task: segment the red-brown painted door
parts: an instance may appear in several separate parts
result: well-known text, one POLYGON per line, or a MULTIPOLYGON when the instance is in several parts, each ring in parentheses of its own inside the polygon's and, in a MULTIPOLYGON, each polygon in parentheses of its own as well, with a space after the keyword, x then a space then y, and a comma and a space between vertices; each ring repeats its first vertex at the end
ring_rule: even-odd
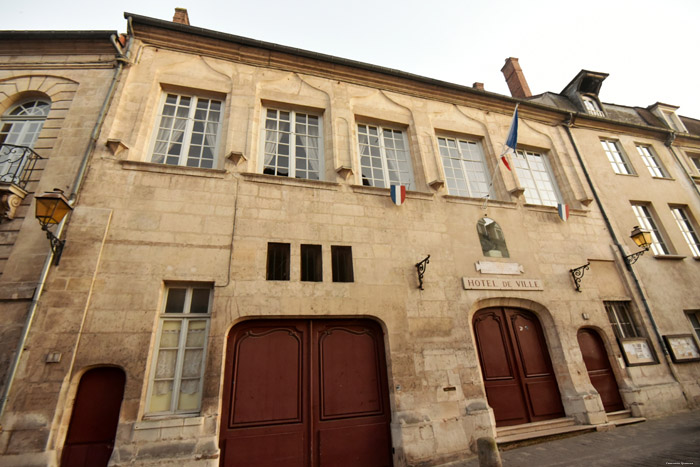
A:
POLYGON ((392 463, 389 425, 390 415, 382 330, 376 323, 368 320, 254 320, 237 325, 229 334, 226 363, 222 422, 220 440, 222 466, 388 466, 392 463))
POLYGON ((620 395, 618 386, 603 342, 598 333, 591 329, 580 329, 577 336, 580 348, 588 374, 591 383, 599 394, 606 412, 611 412, 624 409, 624 405, 620 395))
POLYGON ((124 390, 125 380, 125 374, 121 369, 112 367, 101 367, 87 371, 80 380, 65 444, 62 455, 61 462, 61 467, 94 467, 107 466, 113 449, 124 390))
POLYGON ((535 315, 524 310, 497 308, 490 308, 478 312, 474 318, 474 332, 484 380, 487 399, 494 412, 497 426, 506 426, 546 420, 563 416, 564 412, 559 391, 541 326, 535 315))

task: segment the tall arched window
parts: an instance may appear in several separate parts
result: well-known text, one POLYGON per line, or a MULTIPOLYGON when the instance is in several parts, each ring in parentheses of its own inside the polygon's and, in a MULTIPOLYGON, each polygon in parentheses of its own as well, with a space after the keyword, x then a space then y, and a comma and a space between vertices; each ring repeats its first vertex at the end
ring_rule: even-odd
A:
POLYGON ((50 102, 39 100, 32 100, 23 102, 13 107, 0 118, 0 182, 17 183, 22 177, 22 172, 31 154, 26 148, 32 148, 37 140, 50 109, 50 102))

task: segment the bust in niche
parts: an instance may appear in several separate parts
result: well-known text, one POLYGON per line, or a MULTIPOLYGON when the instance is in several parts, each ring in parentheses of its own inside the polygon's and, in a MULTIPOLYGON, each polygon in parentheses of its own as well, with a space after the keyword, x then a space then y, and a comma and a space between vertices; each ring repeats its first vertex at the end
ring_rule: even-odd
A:
POLYGON ((502 230, 498 224, 494 220, 487 217, 482 217, 477 223, 477 231, 482 249, 483 255, 488 257, 503 258, 508 258, 509 255, 504 235, 502 230))

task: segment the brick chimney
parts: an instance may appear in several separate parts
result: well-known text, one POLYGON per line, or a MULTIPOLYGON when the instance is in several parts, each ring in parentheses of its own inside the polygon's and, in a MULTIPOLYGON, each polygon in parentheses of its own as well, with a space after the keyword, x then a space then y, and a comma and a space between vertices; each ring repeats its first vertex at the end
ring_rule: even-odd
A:
POLYGON ((532 95, 522 70, 518 62, 518 58, 510 57, 506 59, 505 64, 501 70, 504 75, 512 96, 518 98, 524 98, 531 97, 532 95))
POLYGON ((175 13, 173 17, 173 22, 182 24, 186 25, 190 25, 190 23, 187 10, 186 8, 181 8, 177 7, 179 8, 175 8, 175 13))
POLYGON ((472 86, 475 89, 483 91, 484 89, 484 83, 480 82, 474 82, 472 86))

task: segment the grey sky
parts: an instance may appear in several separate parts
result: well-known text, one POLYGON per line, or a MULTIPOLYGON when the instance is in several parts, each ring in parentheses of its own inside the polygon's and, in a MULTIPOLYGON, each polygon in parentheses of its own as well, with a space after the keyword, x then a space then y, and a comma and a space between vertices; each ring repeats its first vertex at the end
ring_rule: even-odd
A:
POLYGON ((591 0, 576 2, 561 0, 498 0, 476 2, 467 0, 342 1, 322 0, 234 0, 219 2, 206 0, 144 1, 123 0, 119 2, 91 1, 3 0, 0 29, 32 30, 41 29, 114 29, 125 33, 124 11, 167 20, 171 20, 175 6, 188 8, 191 25, 379 65, 463 85, 484 81, 486 90, 509 95, 508 90, 500 70, 506 57, 517 56, 533 93, 558 92, 582 69, 610 73, 599 93, 603 102, 646 107, 658 101, 679 106, 679 114, 700 119, 700 92, 696 89, 700 68, 697 52, 700 41, 697 26, 700 15, 700 0, 591 0))

